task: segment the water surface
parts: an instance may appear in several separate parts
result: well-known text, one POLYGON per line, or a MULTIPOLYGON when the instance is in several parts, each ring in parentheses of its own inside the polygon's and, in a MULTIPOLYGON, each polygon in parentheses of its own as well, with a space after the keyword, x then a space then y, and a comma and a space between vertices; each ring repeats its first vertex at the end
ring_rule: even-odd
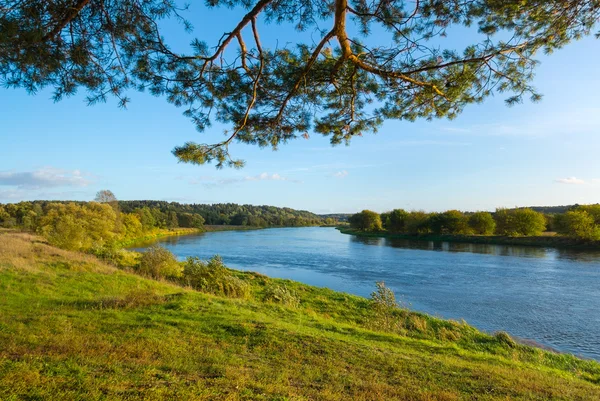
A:
POLYGON ((463 319, 479 329, 491 332, 502 330, 558 350, 600 360, 600 252, 564 250, 514 246, 416 241, 380 238, 363 238, 342 234, 332 228, 279 228, 265 230, 216 232, 197 235, 164 238, 159 242, 181 259, 192 255, 207 258, 219 253, 228 267, 259 272, 269 276, 290 279, 368 297, 373 290, 376 281, 383 281, 396 292, 398 298, 413 309, 441 317, 458 320, 463 319))

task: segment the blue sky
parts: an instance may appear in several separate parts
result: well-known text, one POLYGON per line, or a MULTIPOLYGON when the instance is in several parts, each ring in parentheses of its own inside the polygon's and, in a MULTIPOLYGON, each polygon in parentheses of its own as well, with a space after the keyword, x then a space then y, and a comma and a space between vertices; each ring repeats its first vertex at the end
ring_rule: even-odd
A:
MULTIPOLYGON (((470 106, 458 119, 410 122, 387 121, 377 134, 354 139, 350 146, 330 147, 328 139, 313 134, 309 140, 298 139, 274 151, 239 144, 232 147, 232 154, 247 161, 246 168, 238 170, 180 164, 170 152, 173 147, 190 140, 210 143, 221 138, 223 127, 216 125, 205 133, 199 133, 177 108, 147 94, 131 93, 132 101, 127 110, 118 109, 115 102, 87 107, 81 94, 57 103, 51 102, 49 90, 30 97, 24 90, 0 89, 0 202, 40 199, 91 200, 99 189, 110 189, 121 199, 154 199, 193 203, 231 202, 285 206, 322 213, 358 211, 367 208, 382 212, 396 207, 437 211, 456 208, 463 210, 492 210, 497 207, 600 202, 600 110, 599 41, 588 37, 548 56, 541 56, 534 85, 545 96, 541 103, 505 107, 502 94, 488 99, 481 105, 470 106)), ((213 33, 223 31, 224 20, 206 15, 199 22, 202 29, 213 33)), ((232 25, 236 22, 228 13, 218 13, 232 25)), ((267 33, 274 34, 276 27, 266 27, 267 33)), ((186 43, 190 37, 176 38, 186 43)))

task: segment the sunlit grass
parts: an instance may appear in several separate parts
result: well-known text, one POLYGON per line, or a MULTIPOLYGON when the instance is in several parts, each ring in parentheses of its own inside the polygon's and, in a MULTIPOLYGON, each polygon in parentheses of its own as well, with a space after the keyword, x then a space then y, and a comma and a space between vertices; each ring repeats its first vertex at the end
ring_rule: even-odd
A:
POLYGON ((484 334, 463 323, 445 321, 400 309, 391 312, 397 324, 389 331, 378 331, 370 300, 285 280, 271 279, 256 273, 231 272, 250 287, 250 295, 243 300, 206 294, 165 281, 146 279, 99 262, 91 256, 59 250, 31 235, 0 232, 0 400, 109 400, 132 399, 157 400, 453 400, 465 399, 496 400, 518 399, 529 400, 600 400, 600 364, 565 355, 553 354, 514 343, 502 335, 492 336, 484 334), (300 302, 277 302, 289 295, 300 302))

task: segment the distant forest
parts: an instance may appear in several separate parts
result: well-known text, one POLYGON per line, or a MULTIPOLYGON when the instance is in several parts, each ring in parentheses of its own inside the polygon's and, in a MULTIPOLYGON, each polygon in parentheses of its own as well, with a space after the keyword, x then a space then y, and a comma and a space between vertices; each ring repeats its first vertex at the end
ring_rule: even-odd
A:
MULTIPOLYGON (((110 205, 116 211, 139 221, 144 232, 156 228, 160 229, 189 228, 200 228, 205 225, 226 225, 264 227, 291 227, 312 226, 328 224, 335 224, 337 220, 330 218, 323 218, 311 212, 271 206, 240 205, 231 203, 221 204, 182 204, 174 202, 145 200, 139 201, 114 201, 100 202, 110 205)), ((19 203, 0 205, 0 226, 7 227, 20 227, 28 229, 39 229, 39 221, 52 210, 56 210, 58 205, 66 205, 71 204, 89 209, 90 202, 54 201, 27 201, 19 203)))
MULTIPOLYGON (((205 225, 230 225, 264 227, 271 227, 284 226, 288 227, 311 226, 326 224, 326 219, 307 211, 271 206, 238 205, 233 203, 213 204, 182 204, 175 202, 144 200, 140 201, 118 201, 120 209, 126 213, 132 213, 144 207, 160 211, 164 216, 174 213, 179 216, 189 214, 202 216, 205 225)), ((335 223, 332 218, 328 223, 335 223)))

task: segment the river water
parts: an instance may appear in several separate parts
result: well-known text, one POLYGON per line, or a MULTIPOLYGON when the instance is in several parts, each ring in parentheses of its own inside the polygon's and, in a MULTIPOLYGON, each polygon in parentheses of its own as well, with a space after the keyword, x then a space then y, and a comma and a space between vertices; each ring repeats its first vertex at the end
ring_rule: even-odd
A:
POLYGON ((397 298, 410 308, 444 318, 466 321, 479 329, 490 332, 501 330, 563 352, 600 360, 600 252, 579 251, 526 247, 417 241, 379 238, 363 238, 342 234, 333 228, 277 228, 251 231, 231 231, 165 238, 159 242, 181 259, 190 256, 198 256, 204 259, 219 253, 228 267, 241 270, 256 271, 272 277, 285 278, 367 297, 374 290, 376 281, 385 281, 386 285, 395 291, 397 298))

